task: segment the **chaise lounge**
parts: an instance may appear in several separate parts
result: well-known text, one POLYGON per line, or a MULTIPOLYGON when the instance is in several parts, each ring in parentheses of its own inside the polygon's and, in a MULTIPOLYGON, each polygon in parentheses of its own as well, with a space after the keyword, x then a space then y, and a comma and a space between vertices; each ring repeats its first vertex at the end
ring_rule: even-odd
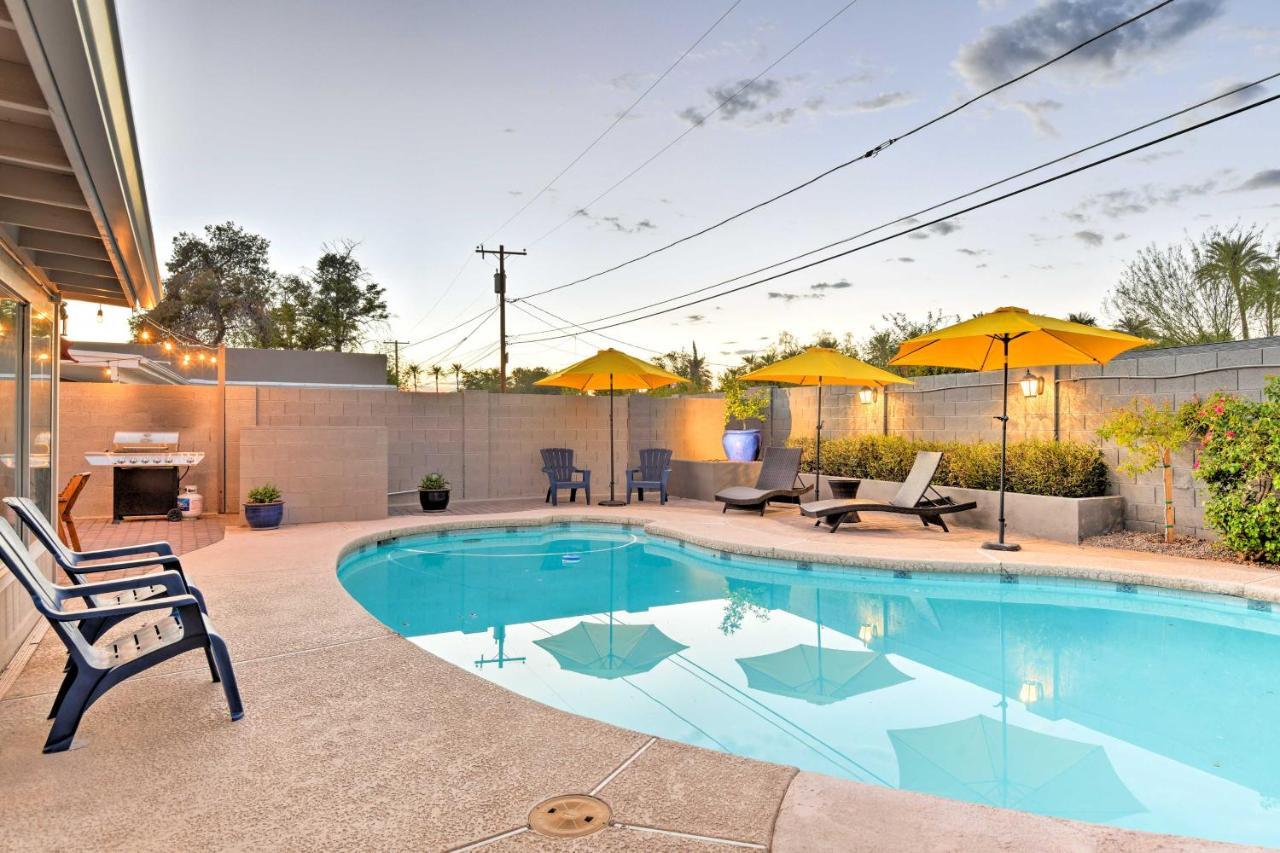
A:
POLYGON ((0 559, 29 594, 34 604, 67 649, 70 661, 50 714, 54 722, 42 751, 48 753, 69 750, 84 712, 115 685, 170 658, 195 649, 204 649, 213 680, 222 684, 232 721, 243 717, 243 707, 225 641, 216 633, 193 596, 184 592, 185 584, 176 572, 168 571, 135 578, 120 578, 103 582, 66 587, 55 585, 43 575, 12 525, 0 518, 0 559), (165 612, 156 621, 99 648, 89 641, 81 630, 87 611, 67 608, 68 602, 160 583, 166 590, 165 596, 96 608, 98 618, 122 618, 154 611, 165 612))
POLYGON ((763 515, 768 502, 776 502, 798 504, 802 496, 812 490, 812 486, 797 486, 802 448, 771 447, 766 449, 760 473, 755 487, 736 486, 723 489, 715 495, 715 500, 724 504, 722 514, 730 507, 756 510, 763 515))
POLYGON ((977 506, 976 502, 957 503, 952 499, 937 492, 932 482, 942 458, 942 452, 918 452, 910 472, 895 496, 888 503, 870 499, 832 499, 801 504, 800 510, 804 516, 817 519, 815 526, 825 523, 829 525, 833 533, 846 521, 853 523, 860 521, 860 514, 867 512, 882 512, 917 516, 927 528, 931 524, 941 527, 944 532, 950 532, 943 515, 970 510, 977 506), (933 497, 926 497, 927 492, 932 492, 933 497))

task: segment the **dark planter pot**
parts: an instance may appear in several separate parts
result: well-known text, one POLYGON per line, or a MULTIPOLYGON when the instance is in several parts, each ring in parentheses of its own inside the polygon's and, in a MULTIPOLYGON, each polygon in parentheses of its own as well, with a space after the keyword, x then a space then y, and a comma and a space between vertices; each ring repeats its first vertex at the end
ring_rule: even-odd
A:
POLYGON ((284 502, 279 501, 270 503, 244 503, 244 512, 247 523, 253 529, 273 529, 279 527, 282 520, 284 508, 284 502))
POLYGON ((419 489, 419 495, 421 508, 425 512, 437 512, 444 511, 448 507, 450 496, 450 489, 437 489, 425 490, 419 489))
POLYGON ((761 441, 761 431, 757 429, 726 430, 723 435, 722 443, 727 459, 736 462, 746 462, 755 461, 759 456, 761 441))

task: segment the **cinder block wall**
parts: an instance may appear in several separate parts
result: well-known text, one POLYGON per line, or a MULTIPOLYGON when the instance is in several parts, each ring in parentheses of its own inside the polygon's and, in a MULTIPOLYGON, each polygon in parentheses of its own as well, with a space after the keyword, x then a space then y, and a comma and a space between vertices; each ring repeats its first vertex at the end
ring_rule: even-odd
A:
POLYGON ((285 497, 284 523, 298 523, 363 520, 385 517, 388 456, 388 433, 385 427, 357 426, 246 426, 239 433, 239 473, 246 490, 260 484, 273 483, 281 489, 285 497))
POLYGON ((724 401, 721 396, 654 398, 639 395, 627 397, 629 413, 629 457, 632 465, 639 460, 639 449, 655 447, 666 447, 672 449, 674 458, 701 460, 720 459, 724 457, 721 439, 724 427, 724 401))

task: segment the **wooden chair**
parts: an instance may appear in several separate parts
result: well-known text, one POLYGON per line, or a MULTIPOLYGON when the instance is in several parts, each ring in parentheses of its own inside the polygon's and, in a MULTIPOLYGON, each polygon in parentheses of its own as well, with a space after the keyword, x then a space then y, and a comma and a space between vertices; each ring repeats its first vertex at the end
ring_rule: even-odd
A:
POLYGON ((81 545, 72 515, 73 508, 89 479, 90 473, 78 473, 71 477, 59 495, 58 500, 58 532, 61 539, 69 544, 73 551, 81 551, 81 545))

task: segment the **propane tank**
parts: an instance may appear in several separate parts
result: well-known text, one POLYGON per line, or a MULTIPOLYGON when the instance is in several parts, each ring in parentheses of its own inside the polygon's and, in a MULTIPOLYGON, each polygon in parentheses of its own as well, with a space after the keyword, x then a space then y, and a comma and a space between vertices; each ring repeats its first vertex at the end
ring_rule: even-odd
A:
POLYGON ((183 518, 199 518, 203 510, 203 497, 198 492, 194 485, 188 485, 178 499, 178 505, 183 518))

